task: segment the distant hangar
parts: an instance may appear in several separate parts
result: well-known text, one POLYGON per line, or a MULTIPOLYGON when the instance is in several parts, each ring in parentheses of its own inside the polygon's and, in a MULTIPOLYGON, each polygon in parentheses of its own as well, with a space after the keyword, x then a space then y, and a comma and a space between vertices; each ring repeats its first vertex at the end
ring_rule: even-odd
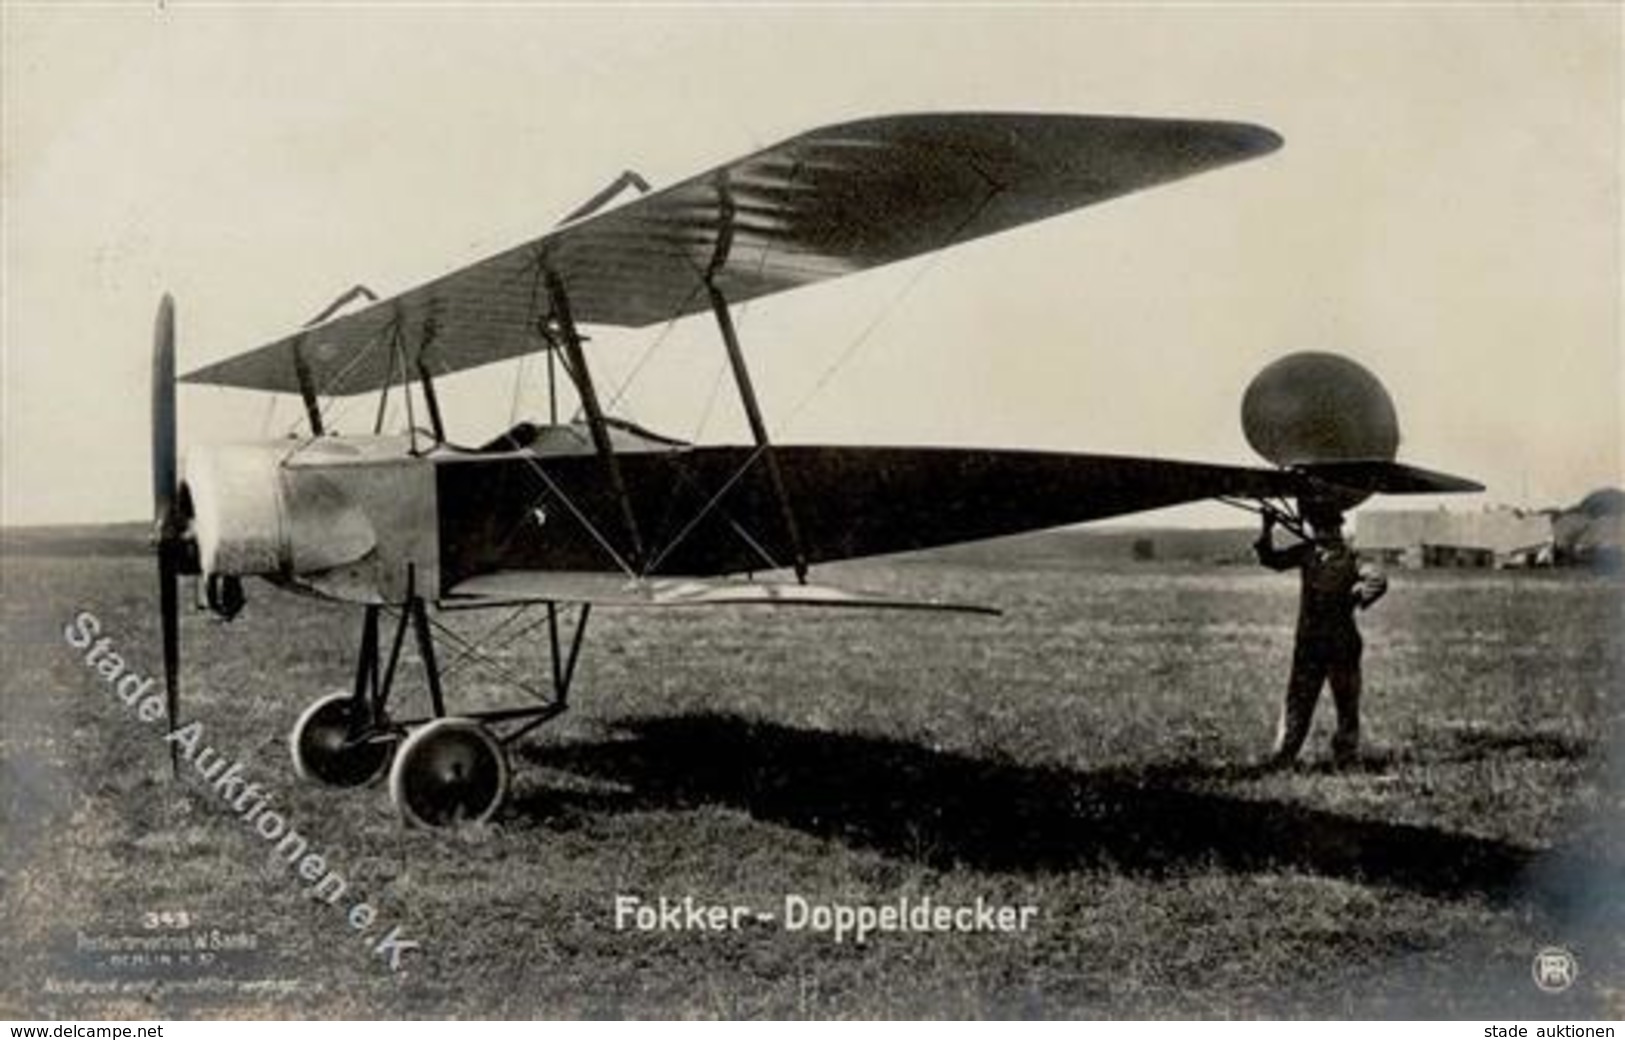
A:
POLYGON ((1356 540, 1361 553, 1401 568, 1579 566, 1618 570, 1625 555, 1625 491, 1605 489, 1593 492, 1572 508, 1531 511, 1497 506, 1474 512, 1458 512, 1445 509, 1360 512, 1357 517, 1356 540))

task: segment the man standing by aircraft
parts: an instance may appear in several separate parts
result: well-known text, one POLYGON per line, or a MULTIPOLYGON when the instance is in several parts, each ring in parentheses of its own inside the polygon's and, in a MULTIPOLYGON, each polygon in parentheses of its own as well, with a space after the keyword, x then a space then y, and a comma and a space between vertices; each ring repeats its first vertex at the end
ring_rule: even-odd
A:
POLYGON ((1262 565, 1280 571, 1296 568, 1301 571, 1301 593, 1292 670, 1270 764, 1281 767, 1294 762, 1308 734, 1321 687, 1329 681, 1337 715, 1337 725, 1332 741, 1333 760, 1344 766, 1357 760, 1360 737, 1359 712, 1362 642, 1355 620, 1355 611, 1371 606, 1386 592, 1387 580, 1375 567, 1361 565, 1355 552, 1342 537, 1342 512, 1326 503, 1305 504, 1304 517, 1309 527, 1309 538, 1281 550, 1272 543, 1277 514, 1267 510, 1255 550, 1262 565))

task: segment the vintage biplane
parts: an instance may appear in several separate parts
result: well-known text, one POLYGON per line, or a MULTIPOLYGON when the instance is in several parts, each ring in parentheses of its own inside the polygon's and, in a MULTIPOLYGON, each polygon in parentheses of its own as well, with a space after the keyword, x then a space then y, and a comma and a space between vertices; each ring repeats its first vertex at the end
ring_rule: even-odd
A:
POLYGON ((921 114, 869 119, 813 130, 675 185, 609 206, 623 179, 543 236, 392 297, 338 314, 336 307, 287 337, 189 373, 182 381, 299 395, 309 429, 292 438, 197 448, 178 473, 175 422, 175 313, 167 296, 158 311, 153 376, 153 461, 165 671, 171 726, 178 720, 178 575, 197 574, 206 606, 228 619, 242 608, 245 576, 362 607, 353 687, 310 704, 290 734, 299 774, 328 786, 360 786, 390 770, 390 793, 407 822, 436 826, 491 817, 509 788, 506 745, 565 711, 589 615, 594 606, 665 608, 731 604, 963 609, 811 584, 809 568, 827 561, 916 550, 1215 498, 1285 510, 1314 495, 1356 502, 1372 493, 1474 490, 1471 482, 1394 463, 1398 431, 1387 394, 1363 368, 1330 354, 1294 355, 1265 370, 1246 395, 1247 436, 1274 465, 1256 468, 1101 455, 1009 450, 775 444, 769 437, 731 311, 748 300, 902 260, 1274 151, 1282 142, 1271 130, 1242 123, 1032 114, 921 114), (737 446, 685 444, 608 413, 596 388, 584 326, 650 326, 705 312, 715 321, 754 443, 737 446), (435 391, 439 377, 532 353, 544 353, 549 375, 549 421, 520 423, 482 446, 460 446, 446 429, 435 391), (447 706, 437 641, 464 660, 544 624, 552 664, 542 683, 504 673, 532 696, 514 707, 458 713, 447 706), (390 698, 409 632, 424 670, 428 712, 400 715, 390 698), (378 393, 373 433, 340 435, 326 428, 323 400, 378 393), (469 638, 446 624, 447 611, 505 608, 490 642, 469 638), (409 428, 385 433, 385 404, 399 391, 409 428), (579 418, 560 422, 555 382, 573 391, 579 418))

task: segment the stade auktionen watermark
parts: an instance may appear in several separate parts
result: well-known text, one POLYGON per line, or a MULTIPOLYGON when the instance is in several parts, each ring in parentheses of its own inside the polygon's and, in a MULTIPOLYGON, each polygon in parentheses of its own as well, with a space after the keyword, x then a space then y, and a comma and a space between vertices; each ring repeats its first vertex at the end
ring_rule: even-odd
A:
MULTIPOLYGON (((250 833, 262 839, 304 885, 306 896, 342 912, 347 925, 393 970, 401 970, 405 953, 421 948, 417 942, 402 937, 400 924, 389 928, 382 938, 376 938, 383 926, 377 910, 366 900, 350 897, 352 887, 342 872, 331 868, 329 858, 312 849, 311 842, 272 806, 274 792, 252 779, 242 761, 208 742, 202 721, 193 721, 165 733, 162 739, 175 747, 222 809, 237 818, 250 833)), ((165 719, 164 696, 154 676, 143 674, 130 667, 109 636, 104 635, 102 622, 92 611, 78 610, 63 632, 68 646, 83 652, 83 662, 140 722, 151 725, 165 719)))

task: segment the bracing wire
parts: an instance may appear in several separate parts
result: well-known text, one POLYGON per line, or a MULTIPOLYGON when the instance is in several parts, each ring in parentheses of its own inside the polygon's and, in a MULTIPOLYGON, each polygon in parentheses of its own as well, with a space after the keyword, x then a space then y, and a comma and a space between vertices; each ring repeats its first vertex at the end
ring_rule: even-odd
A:
POLYGON ((260 436, 269 440, 279 395, 271 394, 268 398, 267 406, 260 427, 260 436))
POLYGON ((841 368, 850 362, 857 352, 939 264, 946 249, 955 244, 960 234, 978 218, 1001 190, 998 185, 991 185, 987 194, 953 230, 938 249, 920 265, 880 311, 825 369, 805 396, 786 415, 776 426, 775 435, 782 433, 812 402, 830 383, 841 368))
POLYGON ((715 375, 697 423, 690 440, 696 443, 700 441, 714 411, 721 389, 726 371, 726 364, 720 357, 717 362, 715 375))
MULTIPOLYGON (((609 398, 603 409, 608 413, 618 407, 633 383, 642 372, 657 351, 669 337, 679 319, 675 315, 665 323, 659 332, 644 349, 629 372, 620 382, 609 398)), ((685 300, 679 311, 686 307, 689 300, 685 300)), ((697 290, 691 290, 690 299, 697 290)))
POLYGON ((508 424, 510 428, 518 421, 519 410, 525 378, 527 373, 528 354, 521 354, 518 359, 512 391, 508 424))
MULTIPOLYGON (((334 419, 354 405, 352 400, 327 394, 328 388, 342 383, 361 361, 372 353, 383 341, 383 336, 378 336, 354 354, 344 366, 317 389, 318 411, 324 426, 335 426, 334 419), (324 402, 319 399, 324 395, 328 396, 324 402)), ((315 432, 311 431, 284 457, 284 461, 306 448, 317 439, 315 432)), ((295 434, 303 419, 294 422, 289 428, 289 435, 295 434)))
MULTIPOLYGON (((461 633, 451 628, 433 615, 429 615, 427 619, 431 628, 440 634, 445 640, 466 653, 479 654, 479 647, 461 633)), ((501 679, 516 688, 529 693, 543 700, 530 684, 510 670, 498 664, 488 657, 480 655, 477 661, 477 665, 495 674, 501 679)), ((384 614, 388 617, 394 618, 399 615, 393 608, 385 607, 384 614)))

